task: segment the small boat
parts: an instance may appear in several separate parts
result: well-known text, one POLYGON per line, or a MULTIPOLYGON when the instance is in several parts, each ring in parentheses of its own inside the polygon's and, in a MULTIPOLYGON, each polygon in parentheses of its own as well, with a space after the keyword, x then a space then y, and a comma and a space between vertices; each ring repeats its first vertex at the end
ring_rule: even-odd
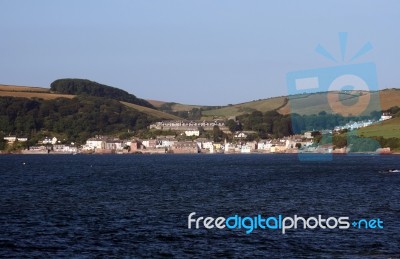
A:
POLYGON ((381 173, 400 173, 400 170, 398 169, 387 169, 389 170, 381 171, 379 172, 381 173))

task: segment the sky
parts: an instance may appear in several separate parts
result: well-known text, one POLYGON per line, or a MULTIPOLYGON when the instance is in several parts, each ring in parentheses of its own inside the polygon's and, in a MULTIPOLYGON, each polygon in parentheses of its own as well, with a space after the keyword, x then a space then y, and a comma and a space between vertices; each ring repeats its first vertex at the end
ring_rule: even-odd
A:
POLYGON ((375 62, 377 73, 380 88, 400 87, 399 75, 400 45, 400 1, 392 0, 379 1, 363 0, 314 1, 214 0, 155 0, 108 1, 100 0, 39 0, 35 1, 1 0, 0 5, 0 84, 21 85, 48 87, 54 80, 62 78, 83 78, 123 89, 141 98, 191 104, 214 105, 226 105, 278 96, 287 95, 286 76, 288 72, 367 62, 375 62), (352 57, 367 41, 373 45, 372 50, 352 63, 347 59, 341 60, 338 32, 348 32, 347 58, 352 57), (319 43, 340 61, 335 63, 314 51, 319 43))

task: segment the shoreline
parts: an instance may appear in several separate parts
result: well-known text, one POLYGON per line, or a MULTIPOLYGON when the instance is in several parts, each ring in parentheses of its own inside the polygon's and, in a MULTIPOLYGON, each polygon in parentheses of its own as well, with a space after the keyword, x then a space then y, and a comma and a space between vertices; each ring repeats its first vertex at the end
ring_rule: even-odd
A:
POLYGON ((320 153, 314 152, 316 153, 310 152, 305 153, 275 152, 261 152, 239 153, 241 152, 235 153, 225 153, 221 152, 217 153, 174 153, 166 152, 168 153, 154 152, 155 153, 150 152, 146 152, 140 153, 142 152, 130 153, 94 153, 80 152, 76 153, 62 152, 24 152, 4 152, 0 151, 0 156, 3 155, 51 155, 49 156, 58 155, 89 155, 87 156, 96 155, 140 155, 199 155, 330 155, 334 156, 353 155, 366 155, 370 156, 385 155, 400 155, 400 152, 387 152, 383 153, 365 152, 336 153, 320 153))

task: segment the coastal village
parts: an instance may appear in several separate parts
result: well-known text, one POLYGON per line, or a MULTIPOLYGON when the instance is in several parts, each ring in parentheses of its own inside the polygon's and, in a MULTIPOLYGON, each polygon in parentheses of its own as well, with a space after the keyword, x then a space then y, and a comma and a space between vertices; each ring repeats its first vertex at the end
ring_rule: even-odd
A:
MULTIPOLYGON (((349 153, 348 147, 338 148, 335 149, 332 144, 318 145, 314 144, 314 138, 315 134, 331 134, 343 130, 353 130, 371 125, 377 121, 366 121, 352 122, 342 126, 337 126, 334 130, 310 131, 299 134, 276 139, 262 139, 249 141, 248 136, 255 133, 251 131, 242 131, 230 132, 228 128, 222 120, 207 121, 187 121, 181 120, 177 121, 169 120, 167 121, 160 121, 150 125, 149 129, 158 130, 162 132, 175 133, 170 135, 160 135, 150 139, 142 139, 134 137, 127 139, 121 139, 111 136, 98 135, 88 139, 84 145, 77 145, 73 143, 66 144, 61 142, 57 137, 49 136, 40 141, 36 145, 20 151, 23 154, 75 154, 79 153, 88 154, 163 154, 167 153, 180 154, 192 154, 203 153, 207 154, 262 153, 349 153), (222 141, 216 142, 209 138, 201 137, 201 131, 212 131, 216 126, 223 132, 231 135, 230 142, 226 138, 222 141)), ((24 137, 8 136, 3 138, 10 144, 17 142, 26 142, 28 139, 24 137)), ((383 114, 379 121, 383 121, 392 118, 387 114, 383 114)), ((390 148, 382 148, 376 152, 385 153, 390 153, 390 148)))

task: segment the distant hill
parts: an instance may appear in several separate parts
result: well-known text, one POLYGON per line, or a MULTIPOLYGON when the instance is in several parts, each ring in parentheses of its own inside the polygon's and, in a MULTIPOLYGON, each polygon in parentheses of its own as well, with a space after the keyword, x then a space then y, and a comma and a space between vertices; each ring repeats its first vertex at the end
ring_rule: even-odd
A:
MULTIPOLYGON (((282 114, 297 113, 301 115, 308 115, 317 114, 322 111, 329 113, 331 113, 332 109, 329 104, 327 98, 327 93, 316 93, 312 94, 303 94, 289 97, 291 101, 277 111, 282 114), (290 107, 296 107, 295 111, 290 107)), ((367 96, 367 92, 360 92, 364 95, 359 95, 360 91, 356 91, 357 94, 350 92, 342 92, 338 93, 340 99, 344 104, 348 103, 350 104, 355 103, 359 100, 360 104, 364 104, 368 102, 378 102, 371 106, 381 107, 381 110, 386 110, 394 106, 400 106, 400 89, 386 89, 375 92, 369 92, 369 99, 367 96)), ((339 111, 342 114, 352 113, 352 108, 355 107, 351 105, 347 107, 344 105, 343 110, 339 111)))
MULTIPOLYGON (((201 109, 202 119, 209 119, 218 118, 225 119, 233 116, 237 116, 255 111, 267 112, 275 110, 284 115, 294 112, 301 115, 308 115, 317 114, 323 111, 330 113, 331 109, 327 101, 327 92, 323 93, 305 94, 276 97, 220 107, 216 107, 201 105, 195 105, 175 103, 156 100, 143 100, 149 104, 144 106, 150 108, 156 108, 160 111, 155 111, 151 112, 152 109, 146 109, 140 108, 142 112, 155 116, 161 119, 181 119, 181 115, 196 109, 201 109), (295 104, 296 109, 295 111, 291 108, 295 104)), ((53 91, 59 88, 55 86, 53 90, 37 87, 0 85, 0 96, 4 96, 27 97, 25 98, 36 97, 46 99, 51 99, 60 97, 69 98, 75 97, 71 92, 77 91, 72 84, 61 92, 53 91)), ((380 100, 380 106, 382 110, 386 110, 394 106, 400 106, 400 89, 393 88, 383 90, 376 92, 371 92, 371 100, 380 100), (373 97, 379 96, 378 99, 373 97)), ((345 103, 353 103, 360 98, 361 102, 366 102, 365 96, 360 96, 351 92, 340 92, 339 99, 345 103)), ((142 106, 141 104, 124 101, 124 98, 130 98, 125 95, 133 96, 122 90, 106 86, 106 89, 112 88, 112 92, 117 89, 115 95, 118 100, 142 106)), ((83 80, 85 84, 95 85, 95 90, 99 86, 103 85, 87 80, 83 80)), ((86 94, 91 92, 83 87, 79 92, 86 94)), ((64 79, 62 85, 66 84, 71 79, 64 79)), ((131 104, 130 108, 139 109, 139 107, 131 104)), ((344 113, 351 113, 351 110, 345 109, 344 113)), ((104 93, 96 93, 94 94, 104 95, 104 93)), ((135 96, 136 100, 142 100, 138 98, 135 96)))
MULTIPOLYGON (((302 115, 308 115, 317 114, 324 111, 330 114, 332 110, 327 100, 327 92, 322 93, 304 94, 276 97, 265 99, 252 101, 239 104, 230 105, 215 109, 210 109, 210 107, 197 105, 196 106, 177 104, 170 105, 173 111, 189 111, 194 108, 202 108, 202 114, 204 119, 211 118, 228 118, 231 116, 237 116, 255 111, 259 111, 264 112, 276 110, 281 114, 285 115, 293 112, 302 115), (292 107, 296 107, 295 112, 292 107)), ((387 89, 376 92, 371 92, 370 100, 374 102, 379 101, 379 106, 382 110, 386 110, 394 106, 400 106, 400 89, 387 89)), ((370 101, 364 91, 362 96, 359 95, 360 91, 357 91, 357 94, 352 92, 337 92, 340 102, 351 104, 354 104, 360 97, 360 104, 370 101)), ((351 114, 352 110, 347 107, 343 107, 342 114, 351 114)), ((165 105, 165 103, 158 101, 159 104, 165 105)))
POLYGON ((92 81, 84 79, 59 79, 51 83, 50 88, 51 91, 63 94, 81 95, 85 95, 101 97, 105 97, 117 100, 131 103, 151 108, 156 108, 147 101, 143 99, 138 98, 134 95, 120 89, 102 84, 92 81))
POLYGON ((287 97, 276 97, 272 98, 259 100, 232 105, 226 106, 222 108, 204 111, 203 115, 208 117, 212 116, 223 117, 237 116, 246 113, 250 113, 253 111, 258 111, 265 112, 275 110, 285 105, 287 101, 287 97))

